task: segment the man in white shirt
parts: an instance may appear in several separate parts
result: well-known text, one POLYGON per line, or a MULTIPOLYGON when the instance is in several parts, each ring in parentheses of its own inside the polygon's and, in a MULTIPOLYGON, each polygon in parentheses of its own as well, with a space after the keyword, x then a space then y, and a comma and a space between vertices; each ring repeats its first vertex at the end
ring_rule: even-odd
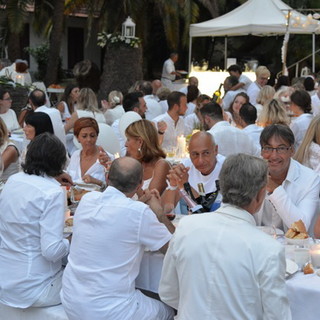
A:
POLYGON ((39 89, 35 89, 30 93, 29 98, 29 103, 35 112, 43 112, 49 115, 49 116, 51 120, 54 132, 55 135, 60 139, 62 143, 66 146, 66 138, 65 131, 60 113, 57 109, 53 108, 50 108, 45 105, 46 101, 46 97, 44 92, 43 91, 39 89))
POLYGON ((143 81, 141 85, 139 86, 139 90, 144 94, 144 98, 147 108, 147 110, 145 114, 145 118, 148 120, 152 120, 156 117, 162 114, 162 108, 161 106, 152 93, 152 86, 151 82, 147 81, 143 81))
POLYGON ((268 194, 260 211, 256 216, 258 225, 274 226, 285 231, 290 227, 292 223, 301 219, 312 236, 313 232, 313 224, 318 212, 319 195, 320 187, 320 179, 316 172, 302 165, 291 158, 294 153, 294 136, 290 128, 284 125, 275 124, 265 128, 261 134, 260 140, 262 157, 267 161, 269 170, 269 177, 267 187, 268 194))
POLYGON ((261 89, 261 88, 267 84, 270 77, 270 71, 264 66, 259 66, 256 70, 256 81, 250 84, 250 85, 247 90, 247 93, 250 99, 249 102, 254 105, 258 103, 256 100, 261 89))
POLYGON ((135 280, 139 272, 141 259, 146 248, 152 251, 159 250, 165 254, 171 235, 166 226, 173 232, 175 228, 163 213, 161 205, 155 195, 149 193, 144 196, 147 204, 130 199, 142 184, 143 171, 140 163, 133 158, 125 157, 114 160, 109 171, 109 185, 103 193, 97 192, 92 192, 84 196, 81 201, 75 215, 72 244, 67 266, 64 273, 61 299, 69 320, 103 320, 107 319, 118 320, 168 320, 173 318, 173 310, 161 302, 143 295, 140 291, 135 289, 135 280))
POLYGON ((152 120, 158 125, 158 123, 163 121, 166 123, 167 127, 164 132, 158 131, 159 135, 163 135, 162 148, 166 150, 177 147, 177 137, 183 135, 185 130, 184 125, 184 121, 183 116, 187 109, 187 100, 186 95, 182 93, 177 91, 172 91, 169 95, 167 99, 168 105, 168 112, 157 117, 152 120))
POLYGON ((226 78, 224 82, 224 86, 225 94, 222 101, 222 106, 224 110, 228 110, 230 107, 236 95, 241 92, 244 92, 244 89, 240 88, 238 89, 233 89, 239 82, 238 83, 238 78, 234 76, 230 76, 226 78))
POLYGON ((242 131, 246 133, 259 149, 260 149, 260 135, 263 129, 263 128, 256 125, 257 114, 257 110, 252 104, 248 103, 242 105, 239 111, 239 113, 242 123, 242 127, 243 127, 242 131))
POLYGON ((318 85, 318 87, 317 92, 313 95, 311 97, 312 110, 313 114, 314 117, 320 114, 320 85, 318 85))
POLYGON ((169 88, 171 91, 172 87, 172 83, 175 79, 176 76, 180 76, 180 73, 175 71, 175 65, 174 65, 178 60, 178 54, 176 53, 171 53, 169 59, 167 59, 164 63, 162 71, 161 80, 163 86, 169 88))
POLYGON ((37 136, 30 142, 23 167, 23 172, 12 175, 5 184, 0 196, 0 298, 0 303, 17 308, 42 307, 60 304, 60 296, 61 282, 63 270, 62 265, 62 258, 68 254, 69 248, 69 241, 63 238, 63 231, 65 212, 65 193, 56 179, 61 174, 66 161, 65 148, 58 138, 48 133, 44 133, 37 136))
POLYGON ((201 108, 200 111, 204 127, 209 133, 213 135, 215 141, 219 149, 219 153, 226 157, 232 154, 239 153, 244 153, 256 156, 260 156, 260 150, 248 136, 245 132, 235 127, 231 126, 229 122, 223 120, 223 113, 222 109, 219 104, 215 103, 210 103, 201 108))
POLYGON ((241 67, 238 65, 232 65, 226 70, 229 72, 230 76, 236 76, 238 79, 238 84, 231 88, 234 90, 240 89, 244 89, 244 91, 247 91, 248 88, 252 82, 248 77, 243 74, 242 73, 241 67))
MULTIPOLYGON (((145 118, 145 114, 147 110, 147 106, 143 96, 143 92, 133 92, 125 95, 123 99, 123 107, 125 112, 132 111, 138 113, 141 117, 143 119, 145 118)), ((126 154, 126 149, 125 145, 126 139, 124 138, 120 132, 119 127, 119 126, 119 125, 121 118, 114 121, 111 127, 114 131, 118 138, 120 146, 120 155, 123 156, 126 154)))
POLYGON ((239 154, 228 157, 223 164, 220 174, 220 184, 223 201, 222 206, 214 213, 191 215, 181 220, 171 241, 164 261, 160 283, 159 294, 162 300, 169 305, 178 310, 177 319, 272 319, 291 320, 291 314, 286 292, 285 275, 286 264, 285 260, 284 247, 273 238, 256 228, 254 216, 261 206, 265 197, 267 180, 267 164, 261 159, 243 154, 239 154))
MULTIPOLYGON (((168 178, 169 182, 169 186, 163 194, 162 197, 163 204, 170 203, 176 204, 180 198, 178 190, 179 189, 183 188, 185 183, 188 182, 192 189, 193 196, 200 202, 198 184, 202 182, 206 198, 211 199, 213 193, 217 192, 217 182, 222 165, 225 159, 222 155, 218 154, 218 148, 215 143, 213 136, 207 132, 202 131, 195 133, 191 138, 188 147, 190 158, 184 160, 170 171, 168 178)), ((217 200, 220 201, 220 197, 218 196, 217 200)), ((210 206, 213 205, 213 201, 210 206)))

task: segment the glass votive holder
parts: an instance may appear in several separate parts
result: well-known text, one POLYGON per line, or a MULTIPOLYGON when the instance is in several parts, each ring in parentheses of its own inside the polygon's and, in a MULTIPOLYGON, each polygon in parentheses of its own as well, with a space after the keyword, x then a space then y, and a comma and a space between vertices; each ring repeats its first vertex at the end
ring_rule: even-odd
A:
POLYGON ((315 267, 313 268, 320 268, 320 244, 315 244, 310 247, 310 253, 312 265, 315 267))

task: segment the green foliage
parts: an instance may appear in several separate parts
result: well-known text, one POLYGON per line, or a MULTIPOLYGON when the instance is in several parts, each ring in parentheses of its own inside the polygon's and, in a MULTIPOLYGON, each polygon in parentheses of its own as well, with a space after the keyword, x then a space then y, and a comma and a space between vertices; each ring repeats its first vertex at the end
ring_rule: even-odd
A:
MULTIPOLYGON (((24 50, 27 52, 34 58, 38 65, 38 70, 34 75, 35 79, 38 80, 43 81, 45 77, 46 72, 48 63, 49 51, 49 44, 46 42, 36 47, 32 48, 27 46, 24 50)), ((61 56, 59 59, 58 76, 59 79, 63 78, 63 71, 61 67, 62 63, 62 61, 61 56)))

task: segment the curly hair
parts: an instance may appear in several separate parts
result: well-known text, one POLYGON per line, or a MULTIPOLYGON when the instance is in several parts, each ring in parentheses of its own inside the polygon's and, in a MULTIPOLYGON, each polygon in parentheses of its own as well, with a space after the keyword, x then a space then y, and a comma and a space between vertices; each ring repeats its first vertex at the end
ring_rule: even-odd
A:
POLYGON ((140 137, 143 141, 141 148, 141 156, 139 161, 148 163, 157 158, 165 158, 166 156, 164 152, 161 148, 159 143, 157 131, 155 127, 151 121, 147 120, 140 120, 133 123, 126 129, 125 134, 130 137, 136 138, 140 137))

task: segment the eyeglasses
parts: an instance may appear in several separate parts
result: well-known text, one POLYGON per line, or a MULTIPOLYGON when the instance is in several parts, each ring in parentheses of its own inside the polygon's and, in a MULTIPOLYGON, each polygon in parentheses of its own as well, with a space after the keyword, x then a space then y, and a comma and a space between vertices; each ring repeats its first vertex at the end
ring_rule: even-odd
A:
POLYGON ((288 150, 292 148, 291 146, 289 147, 275 147, 277 148, 269 147, 262 147, 262 152, 265 154, 270 154, 275 150, 277 154, 285 154, 288 150))

